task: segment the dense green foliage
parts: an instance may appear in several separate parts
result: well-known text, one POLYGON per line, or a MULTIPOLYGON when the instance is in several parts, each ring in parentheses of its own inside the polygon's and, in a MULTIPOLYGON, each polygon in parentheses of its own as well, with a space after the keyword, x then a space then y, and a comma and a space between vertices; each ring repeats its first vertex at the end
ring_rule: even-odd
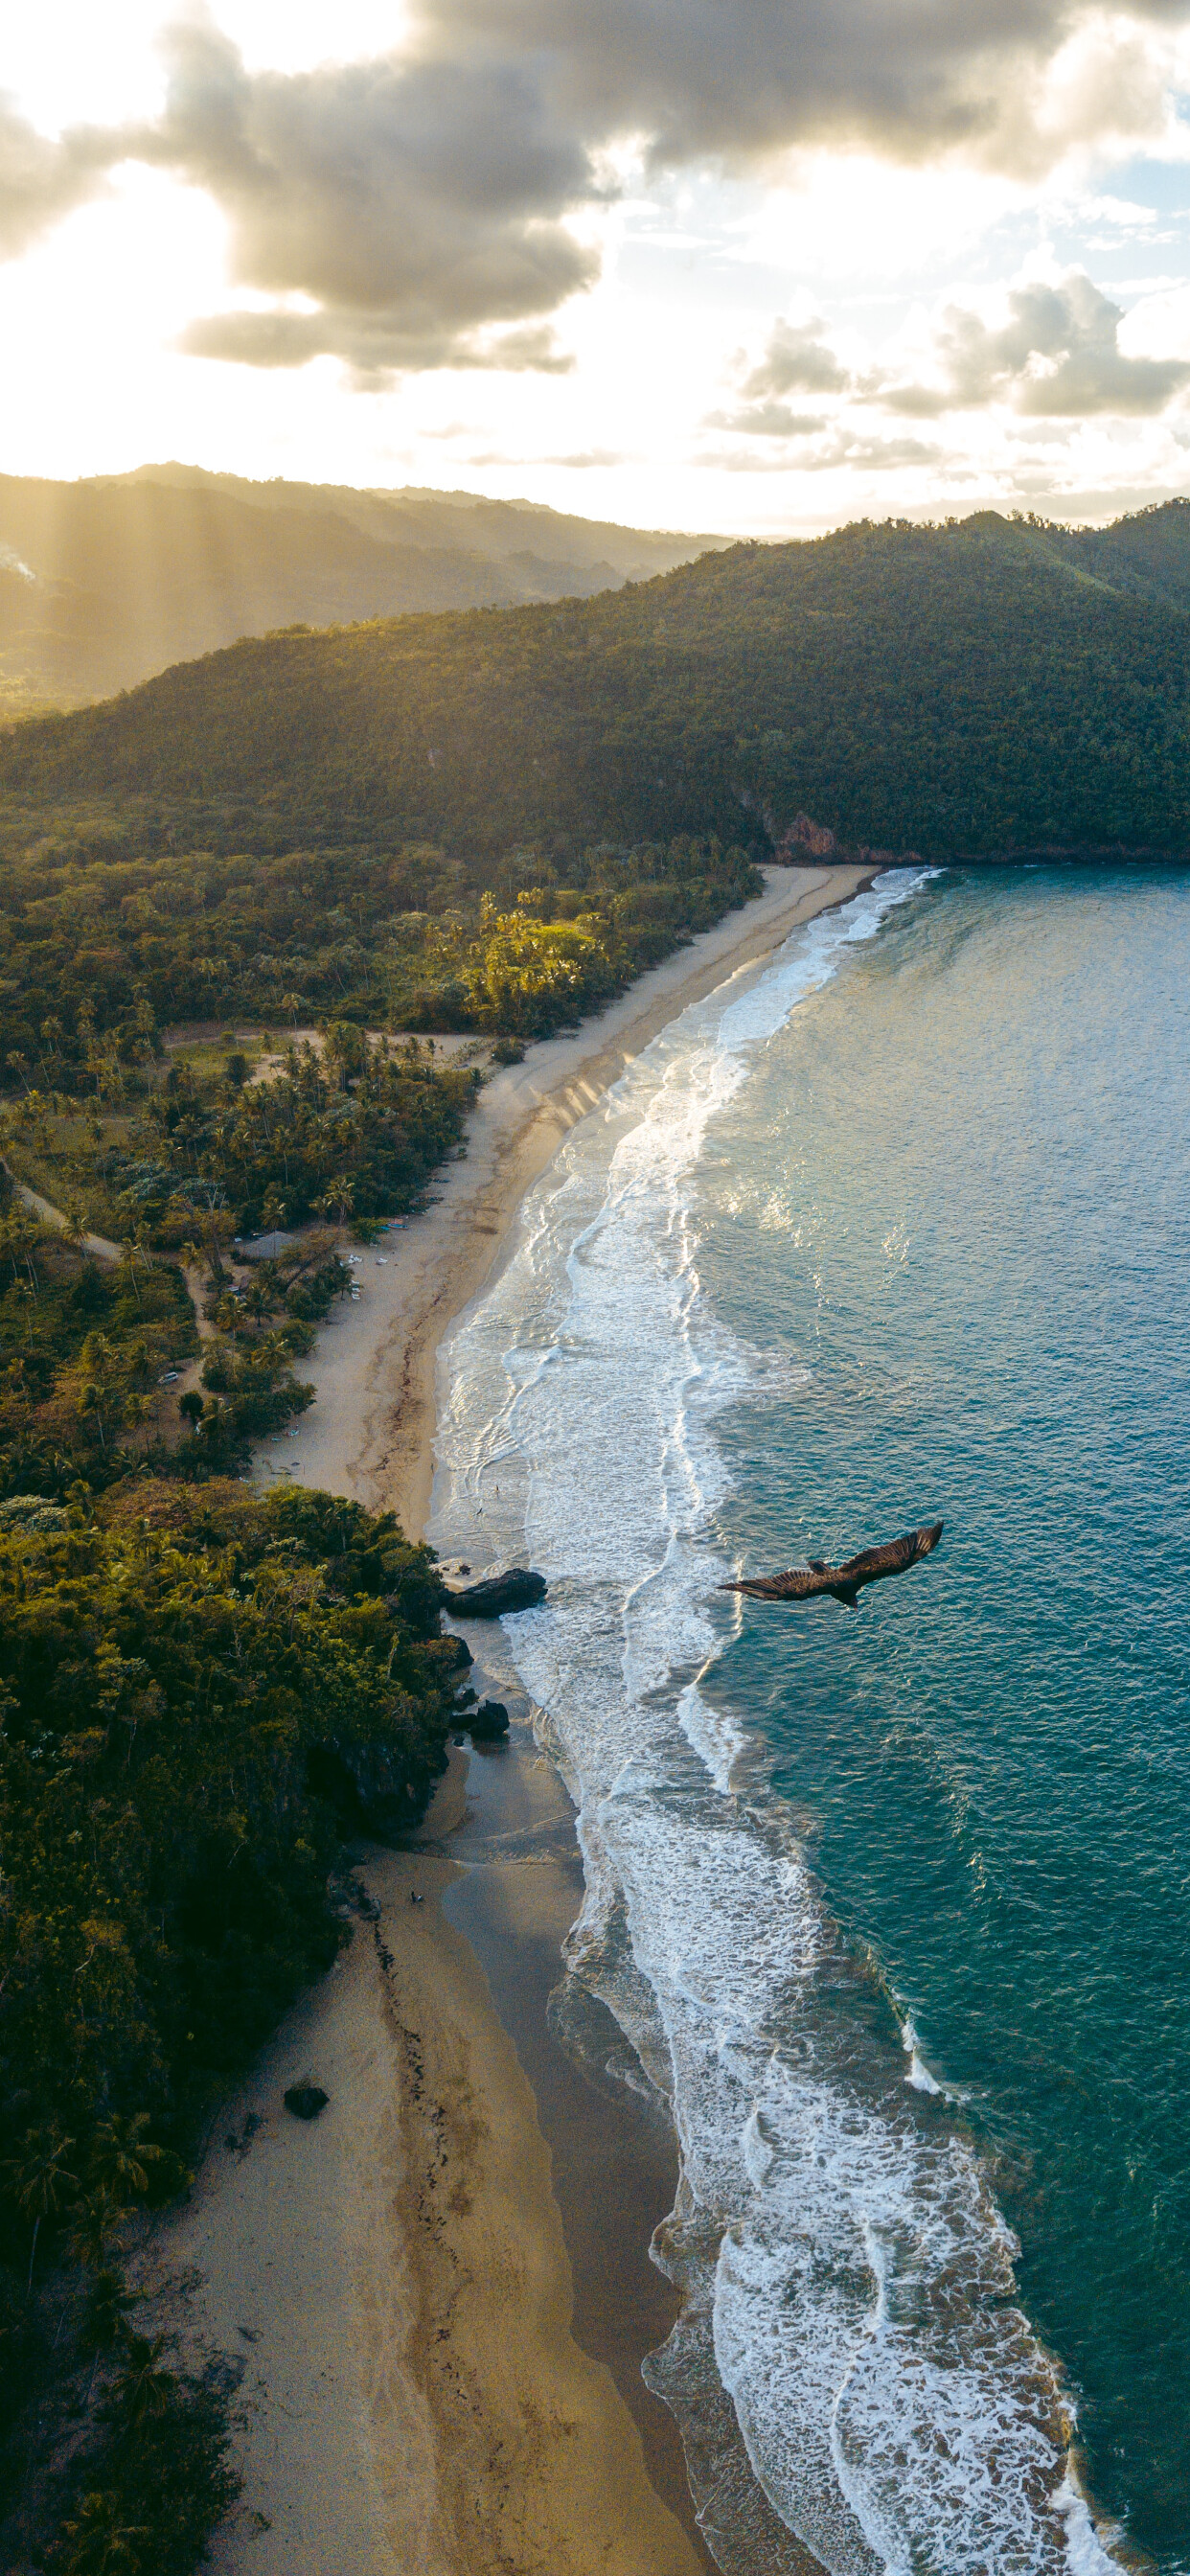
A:
POLYGON ((395 1055, 371 1049, 364 1034, 351 1023, 333 1027, 325 1052, 292 1048, 277 1079, 255 1083, 204 1083, 185 1070, 172 1075, 150 1104, 149 1119, 158 1136, 158 1162, 145 1165, 134 1185, 152 1221, 195 1226, 209 1202, 231 1209, 239 1233, 300 1223, 311 1216, 386 1218, 412 1207, 442 1155, 459 1143, 476 1078, 468 1072, 439 1067, 413 1040, 395 1055))
POLYGON ((547 1028, 579 1013, 758 887, 743 850, 681 839, 626 851, 603 847, 572 856, 566 879, 539 850, 515 850, 496 868, 427 846, 292 847, 271 821, 218 853, 187 838, 187 826, 118 799, 110 812, 30 808, 11 800, 0 808, 0 1056, 10 1081, 119 1102, 140 1096, 152 1080, 157 1026, 236 1014, 275 1029, 314 1019, 396 1030, 547 1028), (485 918, 481 899, 490 879, 500 900, 485 918))
POLYGON ((131 1243, 120 1264, 100 1263, 12 1202, 0 1228, 0 1496, 33 1492, 60 1496, 81 1475, 96 1485, 122 1475, 131 1463, 129 1444, 140 1432, 146 1445, 153 1435, 158 1383, 164 1373, 181 1370, 199 1348, 193 1310, 182 1278, 174 1265, 151 1264, 131 1243))
POLYGON ((202 1346, 202 1370, 190 1364, 201 1349, 191 1297, 178 1265, 152 1258, 143 1235, 127 1237, 119 1261, 91 1257, 80 1242, 39 1221, 12 1198, 0 1228, 0 1526, 9 1495, 63 1498, 81 1476, 94 1491, 118 1482, 136 1467, 199 1481, 243 1464, 252 1441, 282 1428, 308 1407, 313 1391, 294 1378, 292 1362, 312 1348, 316 1324, 351 1283, 330 1231, 315 1228, 256 1267, 247 1286, 237 1288, 221 1261, 218 1238, 205 1251, 211 1266, 204 1291, 198 1246, 187 1244, 191 1284, 213 1329, 202 1346))
POLYGON ((0 1828, 5 1866, 0 1888, 0 2338, 9 2488, 17 2476, 33 2398, 45 2442, 81 2404, 85 2429, 62 2473, 55 2566, 69 2576, 118 2567, 130 2576, 190 2575, 206 2529, 228 2499, 225 2391, 174 2367, 155 2337, 140 2331, 118 2259, 122 2214, 139 2199, 175 2192, 204 2111, 264 2036, 297 1986, 328 1963, 340 1934, 325 1891, 343 1827, 414 1817, 442 1763, 459 1647, 439 1634, 439 1589, 429 1554, 353 1504, 287 1488, 260 1501, 236 1484, 163 1484, 139 1477, 114 1488, 100 1508, 8 1509, 0 1536, 0 1828), (86 2415, 88 2377, 99 2404, 86 2415))
MULTIPOLYGON (((550 606, 431 617, 250 642, 163 675, 127 699, 18 729, 0 748, 0 776, 31 818, 52 801, 91 798, 149 829, 258 851, 355 845, 360 884, 396 852, 427 843, 470 871, 497 871, 513 852, 535 848, 570 884, 576 858, 596 844, 663 844, 682 833, 773 848, 804 811, 851 844, 945 855, 1050 846, 1183 846, 1190 828, 1186 728, 1190 689, 1190 624, 1172 596, 1140 595, 1122 550, 1118 588, 1101 538, 1093 570, 1067 532, 986 513, 941 527, 861 524, 807 544, 739 546, 618 592, 550 606)), ((1181 562, 1184 510, 1175 504, 1129 543, 1181 562)))

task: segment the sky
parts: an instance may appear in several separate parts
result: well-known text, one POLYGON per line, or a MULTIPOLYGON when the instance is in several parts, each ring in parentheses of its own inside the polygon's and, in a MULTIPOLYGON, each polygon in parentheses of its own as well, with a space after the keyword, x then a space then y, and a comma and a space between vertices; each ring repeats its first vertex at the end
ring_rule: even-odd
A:
POLYGON ((1125 13, 1064 0, 385 0, 228 0, 163 9, 157 0, 42 0, 6 23, 0 66, 0 341, 6 357, 0 471, 70 478, 171 458, 250 476, 484 492, 643 526, 711 533, 803 534, 859 517, 939 517, 987 506, 1095 522, 1190 489, 1190 0, 1156 0, 1125 13))

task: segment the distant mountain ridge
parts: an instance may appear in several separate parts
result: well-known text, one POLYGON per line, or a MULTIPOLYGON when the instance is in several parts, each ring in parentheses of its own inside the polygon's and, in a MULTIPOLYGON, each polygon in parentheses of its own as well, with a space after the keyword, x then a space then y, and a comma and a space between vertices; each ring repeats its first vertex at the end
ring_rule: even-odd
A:
POLYGON ((397 614, 582 596, 654 575, 724 540, 640 531, 558 513, 538 504, 416 489, 389 491, 250 480, 167 463, 73 483, 0 476, 0 710, 44 703, 74 704, 133 686, 170 665, 294 622, 322 626, 397 614))
POLYGON ((940 526, 861 523, 812 542, 738 545, 613 592, 533 606, 403 618, 320 634, 278 634, 172 669, 120 701, 20 726, 0 744, 0 776, 25 812, 82 805, 111 814, 124 838, 180 832, 191 849, 435 847, 480 881, 518 850, 567 872, 584 849, 710 834, 761 855, 785 848, 800 816, 811 816, 847 844, 945 857, 1043 849, 1138 848, 1190 853, 1190 503, 1181 500, 1089 532, 985 512, 940 526))

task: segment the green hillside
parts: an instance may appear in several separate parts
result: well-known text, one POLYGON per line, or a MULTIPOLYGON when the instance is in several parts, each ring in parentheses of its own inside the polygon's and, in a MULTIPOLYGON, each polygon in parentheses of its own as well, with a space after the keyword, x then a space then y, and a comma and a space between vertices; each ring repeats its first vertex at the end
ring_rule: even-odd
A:
POLYGON ((1068 561, 1095 578, 1144 599, 1190 610, 1190 502, 1178 500, 1129 515, 1103 529, 1052 530, 1047 533, 1056 550, 1068 561))
MULTIPOLYGON (((168 672, 126 699, 20 729, 0 754, 0 782, 30 798, 143 799, 201 816, 216 838, 274 849, 293 837, 390 847, 429 842, 482 867, 526 839, 562 855, 592 841, 633 842, 708 831, 772 846, 802 809, 850 842, 945 855, 1053 845, 1181 847, 1187 836, 1186 705, 1190 632, 1182 607, 1117 586, 1073 556, 1065 534, 984 514, 945 528, 861 525, 809 544, 741 545, 614 594, 526 609, 390 621, 343 631, 270 637, 168 672)), ((1149 545, 1183 534, 1183 507, 1153 514, 1149 545)))
POLYGON ((465 1028, 531 1036, 576 1016, 755 888, 754 860, 794 852, 805 815, 853 848, 950 856, 1190 847, 1190 506, 1178 502, 1100 531, 1072 532, 986 513, 938 528, 861 524, 812 543, 738 546, 590 599, 394 620, 247 640, 75 715, 30 721, 0 738, 0 1048, 21 1080, 62 1087, 115 1050, 135 1062, 141 1023, 245 1015, 276 1027, 316 1018, 408 1029, 465 1028))

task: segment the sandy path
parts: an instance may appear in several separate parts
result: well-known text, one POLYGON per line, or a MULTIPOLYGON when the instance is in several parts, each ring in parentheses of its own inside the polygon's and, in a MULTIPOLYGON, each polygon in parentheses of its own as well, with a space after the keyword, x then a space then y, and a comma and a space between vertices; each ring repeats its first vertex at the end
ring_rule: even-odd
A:
MULTIPOLYGON (((16 1180, 14 1184, 16 1196, 45 1224, 60 1232, 65 1232, 69 1221, 65 1213, 29 1186, 16 1180)), ((103 1236, 87 1233, 82 1238, 82 1249, 93 1258, 115 1263, 121 1256, 121 1247, 103 1236)))
POLYGON ((692 1003, 781 944, 795 927, 855 893, 872 876, 869 868, 821 866, 766 869, 767 890, 636 982, 613 1006, 572 1035, 535 1044, 522 1066, 505 1069, 486 1082, 469 1121, 467 1159, 447 1166, 435 1181, 436 1204, 359 1257, 360 1299, 340 1306, 302 1373, 316 1388, 317 1403, 295 1432, 265 1444, 256 1470, 263 1480, 289 1469, 307 1483, 355 1496, 371 1508, 395 1509, 412 1535, 424 1527, 432 1480, 436 1353, 445 1329, 482 1288, 495 1266, 524 1192, 545 1168, 565 1135, 661 1029, 692 1003))

